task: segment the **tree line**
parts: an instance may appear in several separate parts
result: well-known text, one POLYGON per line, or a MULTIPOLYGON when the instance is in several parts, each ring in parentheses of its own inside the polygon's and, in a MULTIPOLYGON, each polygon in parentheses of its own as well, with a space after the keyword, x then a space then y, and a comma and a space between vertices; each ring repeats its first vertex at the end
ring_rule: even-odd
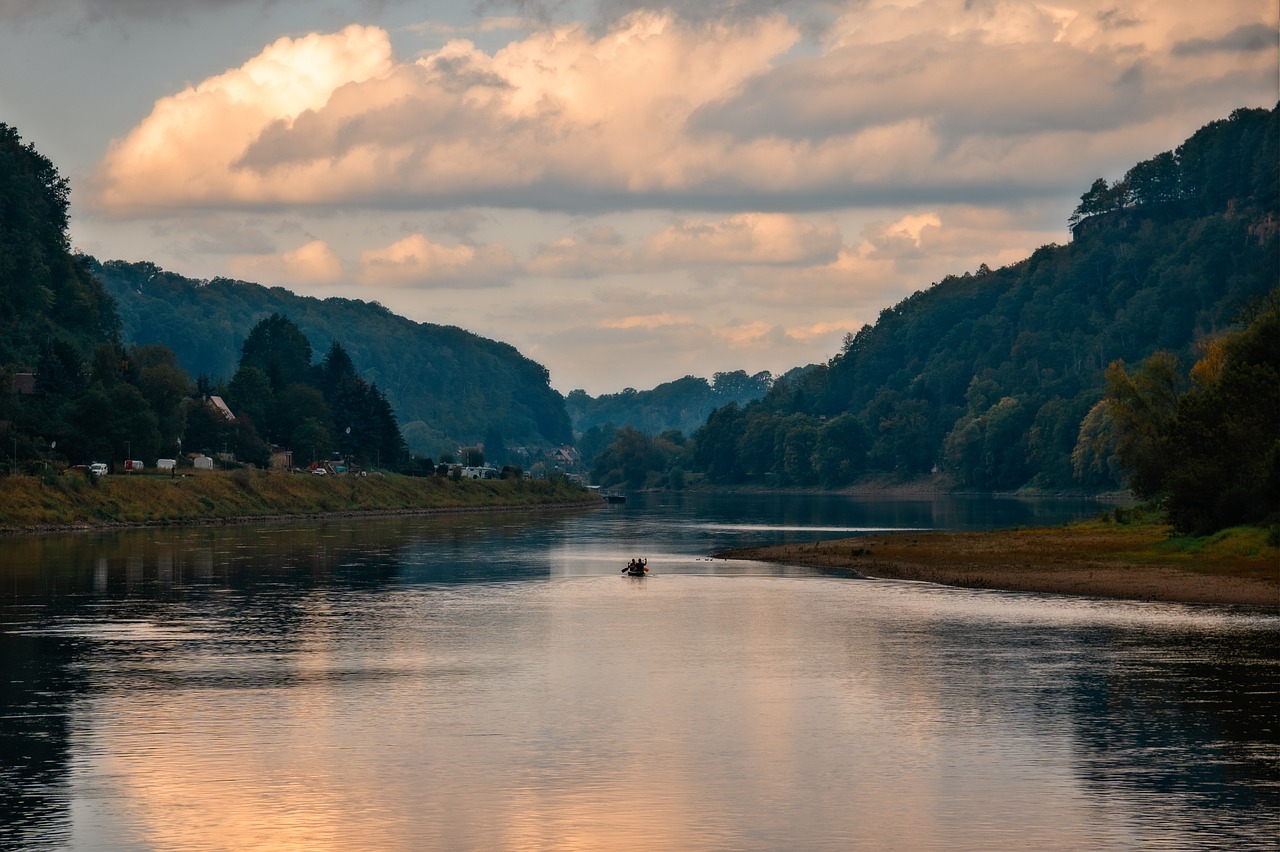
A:
POLYGON ((280 288, 221 278, 200 281, 169 272, 151 263, 90 262, 91 267, 117 301, 124 339, 169 346, 189 372, 227 381, 238 368, 239 353, 253 324, 274 314, 288 316, 320 353, 340 339, 364 380, 379 387, 400 417, 403 434, 412 452, 431 456, 446 448, 478 443, 497 433, 507 445, 556 446, 571 441, 572 433, 563 397, 550 386, 547 370, 508 344, 487 339, 455 327, 416 322, 397 315, 378 303, 351 299, 303 297, 280 288))
POLYGON ((263 319, 246 336, 235 375, 226 384, 191 378, 172 349, 157 343, 123 345, 118 305, 94 273, 95 263, 71 252, 66 232, 69 188, 54 166, 8 126, 0 123, 0 330, 0 424, 15 464, 19 458, 39 467, 94 460, 177 458, 184 452, 234 453, 238 459, 262 466, 269 464, 271 441, 323 458, 336 452, 366 464, 404 465, 408 460, 407 448, 385 393, 359 375, 344 347, 335 340, 320 363, 312 365, 310 344, 296 324, 278 313, 263 319), (221 394, 240 411, 234 422, 210 404, 209 397, 221 394))
POLYGON ((1200 357, 1184 374, 1175 355, 1163 351, 1154 353, 1131 370, 1118 360, 1106 370, 1107 393, 1087 418, 1089 440, 1081 443, 1074 462, 1081 467, 1116 463, 1128 472, 1135 495, 1163 505, 1172 524, 1180 531, 1204 534, 1239 524, 1270 523, 1274 528, 1280 520, 1280 290, 1250 307, 1248 325, 1202 344, 1200 357))
MULTIPOLYGON (((776 381, 759 400, 720 406, 688 437, 670 433, 644 441, 629 432, 606 444, 595 472, 614 482, 660 482, 674 470, 718 484, 842 487, 868 477, 921 478, 969 491, 1120 490, 1132 482, 1139 493, 1165 494, 1190 468, 1148 489, 1136 457, 1113 445, 1122 433, 1103 401, 1120 386, 1113 380, 1125 364, 1175 364, 1193 364, 1203 374, 1201 346, 1222 347, 1243 332, 1243 318, 1269 297, 1280 271, 1280 224, 1277 220, 1280 108, 1238 111, 1199 130, 1176 150, 1138 165, 1121 181, 1122 215, 1103 215, 1090 207, 1099 184, 1086 193, 1070 224, 1078 226, 1087 213, 1096 220, 1066 245, 1046 245, 1021 262, 946 278, 882 311, 876 323, 846 336, 843 346, 828 362, 776 381), (657 467, 641 476, 636 459, 646 455, 657 467)), ((1192 459, 1192 427, 1229 398, 1241 413, 1233 423, 1256 423, 1260 435, 1273 441, 1277 429, 1264 393, 1245 394, 1243 380, 1229 370, 1227 385, 1200 385, 1188 397, 1166 394, 1166 412, 1182 411, 1183 431, 1168 433, 1184 459, 1192 459)), ((1270 456, 1255 447, 1241 461, 1261 477, 1270 456)), ((1252 486, 1221 499, 1238 503, 1260 493, 1252 486)), ((1266 324, 1247 337, 1279 345, 1266 324)), ((1202 528, 1206 525, 1175 510, 1180 526, 1202 528)), ((1246 369, 1257 391, 1263 366, 1246 369)), ((1212 518, 1239 517, 1239 513, 1214 510, 1212 518)), ((1163 444, 1154 456, 1171 458, 1163 444)))

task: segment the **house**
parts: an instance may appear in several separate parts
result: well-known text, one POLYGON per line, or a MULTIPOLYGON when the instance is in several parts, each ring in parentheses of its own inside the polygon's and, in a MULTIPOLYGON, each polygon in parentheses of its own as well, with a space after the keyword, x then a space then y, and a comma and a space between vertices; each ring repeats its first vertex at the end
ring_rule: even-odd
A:
POLYGON ((581 464, 582 459, 580 454, 575 447, 567 445, 563 445, 551 453, 552 459, 557 463, 567 467, 576 467, 581 464))
POLYGON ((288 471, 293 469, 293 455, 292 451, 273 444, 270 451, 270 468, 273 470, 279 470, 288 471))
POLYGON ((13 374, 11 382, 11 392, 16 394, 31 395, 35 393, 36 381, 36 373, 17 373, 13 374))
POLYGON ((231 422, 235 422, 236 418, 222 398, 217 395, 210 395, 207 399, 213 406, 217 410, 224 416, 227 421, 231 422))

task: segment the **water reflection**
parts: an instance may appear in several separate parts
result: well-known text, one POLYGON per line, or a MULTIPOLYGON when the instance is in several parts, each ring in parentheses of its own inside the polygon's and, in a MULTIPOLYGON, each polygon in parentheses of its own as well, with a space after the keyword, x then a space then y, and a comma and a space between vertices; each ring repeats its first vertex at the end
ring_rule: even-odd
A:
POLYGON ((827 578, 810 571, 706 561, 706 553, 760 536, 821 537, 819 528, 926 524, 981 514, 966 508, 861 506, 765 496, 714 509, 702 498, 645 497, 618 511, 559 516, 468 516, 10 539, 0 567, 0 822, 0 847, 125 849, 382 848, 732 849, 1267 848, 1280 827, 1277 619, 1225 609, 1097 602, 827 578), (644 581, 613 576, 626 556, 644 554, 656 573, 644 581))

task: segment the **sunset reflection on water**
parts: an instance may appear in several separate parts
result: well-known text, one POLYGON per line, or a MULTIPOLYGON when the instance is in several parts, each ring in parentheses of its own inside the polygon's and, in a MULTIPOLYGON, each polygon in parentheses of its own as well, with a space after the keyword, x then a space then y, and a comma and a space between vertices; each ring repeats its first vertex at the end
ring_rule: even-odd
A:
POLYGON ((1275 717, 1235 695, 1274 692, 1280 673, 1274 653, 1276 618, 1221 609, 1099 602, 832 578, 750 564, 731 569, 703 561, 719 540, 691 538, 685 519, 658 512, 648 519, 619 515, 469 522, 147 532, 31 545, 4 569, 3 647, 7 683, 0 793, 0 838, 29 849, 761 849, 1264 848, 1277 826, 1275 717), (616 576, 618 566, 641 545, 656 570, 644 581, 616 576))

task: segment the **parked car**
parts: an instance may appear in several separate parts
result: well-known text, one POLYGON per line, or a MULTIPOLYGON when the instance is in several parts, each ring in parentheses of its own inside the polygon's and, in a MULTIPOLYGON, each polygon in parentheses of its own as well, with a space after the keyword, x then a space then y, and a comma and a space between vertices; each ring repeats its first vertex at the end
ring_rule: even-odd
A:
POLYGON ((95 462, 89 465, 89 473, 95 476, 104 476, 109 474, 109 469, 107 463, 95 462))

